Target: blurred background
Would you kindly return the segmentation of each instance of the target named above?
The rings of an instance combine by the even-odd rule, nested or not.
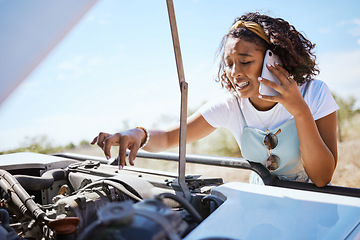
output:
[[[71,152],[103,156],[99,148],[90,146],[89,142],[101,131],[112,133],[137,126],[163,129],[178,123],[180,108],[180,93],[165,0],[137,0],[131,1],[99,0],[27,78],[0,106],[0,154],[27,151],[44,153]],[[245,13],[255,11],[287,20],[316,45],[315,53],[320,70],[319,78],[327,83],[341,108],[339,112],[339,161],[332,184],[355,187],[360,187],[360,163],[356,160],[360,154],[360,103],[358,95],[360,91],[360,2],[355,0],[335,1],[314,1],[308,0],[292,2],[276,0],[271,1],[209,0],[174,1],[186,80],[189,84],[188,110],[191,115],[205,102],[224,93],[215,79],[218,62],[216,52],[223,36],[231,26],[234,19]],[[186,152],[207,155],[242,157],[237,145],[231,134],[220,128],[207,138],[188,146]],[[204,167],[189,164],[186,172],[217,176],[221,173],[226,181],[247,181],[249,172],[224,168]],[[177,164],[137,160],[136,165],[170,171],[177,171]],[[4,22],[0,27],[7,28]]]

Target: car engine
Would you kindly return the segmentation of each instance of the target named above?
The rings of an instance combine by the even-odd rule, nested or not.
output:
[[[54,156],[31,153],[17,153],[1,156],[0,183],[1,200],[0,205],[0,239],[84,239],[181,239],[194,228],[224,201],[220,198],[210,194],[210,189],[221,184],[223,179],[215,178],[203,178],[199,176],[186,176],[186,181],[192,194],[191,201],[185,199],[178,185],[176,174],[129,167],[119,171],[116,166],[107,164],[100,158],[92,157],[88,159],[84,157],[80,160]]]

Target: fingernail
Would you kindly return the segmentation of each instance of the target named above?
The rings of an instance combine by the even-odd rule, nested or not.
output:
[[[267,63],[267,66],[269,67],[273,66],[271,64]]]
[[[275,62],[275,65],[279,65],[279,63],[277,62]]]
[[[258,80],[261,81],[264,79],[262,77],[258,77]]]
[[[258,95],[258,98],[263,98],[263,96],[262,95]]]
[[[119,170],[122,170],[123,168],[123,166],[121,165],[119,165]]]
[[[106,156],[106,159],[109,160],[111,158],[108,156]]]

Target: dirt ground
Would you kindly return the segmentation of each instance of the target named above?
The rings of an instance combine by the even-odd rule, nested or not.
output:
[[[335,185],[351,187],[360,188],[360,163],[359,159],[360,153],[360,140],[345,141],[347,142],[338,143],[338,162],[333,178],[332,183]]]

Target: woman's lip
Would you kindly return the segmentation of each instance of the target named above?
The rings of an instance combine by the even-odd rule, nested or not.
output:
[[[237,88],[242,89],[249,85],[250,82],[248,81],[244,81],[246,82],[238,83],[235,84]]]

